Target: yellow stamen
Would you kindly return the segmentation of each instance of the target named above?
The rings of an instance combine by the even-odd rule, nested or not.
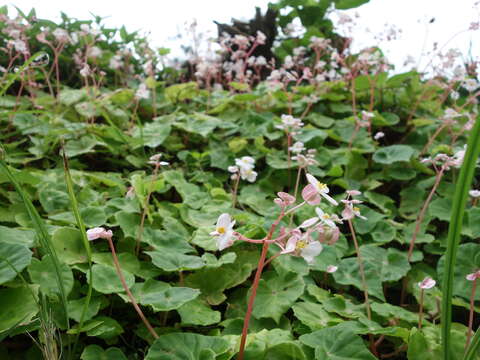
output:
[[[328,214],[323,214],[322,217],[323,219],[327,220],[331,218],[332,217]]]
[[[296,243],[296,248],[298,249],[302,249],[306,247],[307,246],[307,242],[301,240]]]
[[[326,184],[319,182],[317,183],[317,187],[320,191],[324,191],[328,189],[328,186]]]
[[[360,210],[358,207],[353,207],[353,211],[356,212],[358,212],[359,214]]]
[[[225,229],[224,227],[218,227],[217,230],[218,233],[223,234],[224,234],[226,230]]]

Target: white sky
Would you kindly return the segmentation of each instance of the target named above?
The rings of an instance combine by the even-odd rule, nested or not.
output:
[[[25,12],[35,7],[39,18],[58,20],[60,11],[64,11],[67,15],[81,19],[92,19],[90,13],[104,17],[106,25],[117,26],[125,25],[129,31],[140,29],[150,33],[150,38],[155,46],[178,48],[180,40],[173,40],[174,36],[183,30],[186,22],[196,19],[200,30],[207,30],[216,35],[216,28],[212,21],[229,22],[231,18],[248,19],[254,15],[254,6],[259,6],[265,11],[268,0],[137,0],[133,1],[115,0],[15,0],[14,4]],[[471,21],[479,21],[479,10],[473,6],[480,0],[373,0],[357,9],[347,11],[351,15],[358,11],[360,17],[356,20],[358,27],[354,34],[355,48],[369,47],[378,44],[373,34],[381,32],[386,24],[393,24],[402,30],[399,40],[379,43],[382,49],[399,70],[407,55],[411,55],[418,60],[425,42],[425,50],[431,50],[434,42],[438,42],[440,48],[455,34],[468,28]],[[464,33],[458,36],[447,45],[444,50],[454,47],[460,49],[463,54],[467,54],[472,44],[471,54],[477,58],[480,54],[480,31]],[[428,62],[429,58],[424,56],[419,70]],[[427,27],[427,23],[434,17],[436,21]],[[371,33],[367,32],[366,28],[371,29]]]

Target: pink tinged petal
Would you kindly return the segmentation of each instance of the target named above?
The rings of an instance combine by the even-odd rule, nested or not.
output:
[[[97,228],[93,228],[86,231],[88,232],[86,232],[88,240],[94,240],[102,237],[102,235],[105,231],[106,230],[102,227],[95,227]]]
[[[344,220],[348,220],[354,218],[355,215],[352,208],[351,207],[347,205],[342,212],[342,217]]]
[[[476,280],[477,278],[477,274],[476,272],[474,273],[468,274],[466,277],[467,280],[472,281]]]
[[[224,213],[220,215],[217,221],[216,226],[218,228],[223,227],[225,230],[229,228],[230,227],[231,219],[230,215],[228,213]]]
[[[331,265],[327,266],[326,272],[331,273],[333,273],[337,271],[338,267],[334,265]]]
[[[296,199],[295,197],[287,193],[283,192],[278,192],[277,194],[279,198],[283,200],[285,202],[286,206],[290,205],[294,203]]]
[[[307,181],[315,188],[316,192],[318,188],[318,183],[319,183],[317,179],[312,175],[307,173],[306,175]]]
[[[296,248],[296,244],[299,239],[299,237],[297,236],[293,236],[289,238],[285,247],[281,252],[281,254],[285,254],[294,252]]]
[[[320,195],[322,196],[332,204],[336,206],[338,205],[338,202],[331,197],[325,192],[321,192]]]
[[[314,185],[308,184],[302,191],[302,198],[310,205],[317,205],[320,203],[321,199]]]
[[[227,231],[226,233],[222,235],[217,238],[217,246],[220,251],[224,250],[224,249],[233,245],[235,238],[232,231]]]
[[[303,222],[299,227],[302,228],[307,228],[317,223],[320,219],[318,217],[314,217],[309,219],[308,219]]]
[[[272,201],[274,201],[274,203],[282,207],[285,206],[286,206],[286,205],[283,200],[280,199],[280,198],[276,198]]]
[[[345,192],[351,196],[356,196],[361,195],[361,192],[357,190],[348,190]]]
[[[304,258],[307,263],[312,263],[315,257],[320,254],[323,249],[323,247],[321,243],[317,241],[312,241],[314,242],[309,243],[306,247],[301,250],[300,255]]]
[[[418,285],[421,289],[428,289],[432,288],[436,285],[436,281],[434,280],[430,277],[426,277],[423,281],[419,282]]]

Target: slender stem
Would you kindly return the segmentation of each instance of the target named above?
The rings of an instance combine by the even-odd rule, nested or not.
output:
[[[423,313],[424,295],[424,290],[422,287],[420,290],[420,304],[419,311],[418,328],[421,329],[422,327]]]
[[[352,235],[353,240],[357,256],[357,260],[359,265],[359,270],[362,282],[362,287],[363,287],[365,303],[367,314],[368,319],[371,320],[371,311],[369,301],[368,290],[366,281],[365,274],[362,257],[361,256],[354,228],[351,219],[348,219],[349,228]]]
[[[475,278],[472,285],[472,290],[470,300],[470,306],[469,319],[467,337],[465,346],[465,350],[467,349],[469,345],[471,340],[473,323],[474,310],[475,292],[476,292],[477,278]]]
[[[108,236],[107,240],[108,240],[116,270],[123,287],[136,311],[143,322],[152,336],[156,339],[159,337],[153,328],[148,320],[144,315],[138,304],[129,289],[127,285],[120,266],[119,262],[113,243],[112,238]]]
[[[137,236],[136,247],[135,253],[136,253],[137,257],[140,251],[140,247],[143,234],[145,218],[147,213],[151,195],[153,191],[153,186],[156,181],[157,181],[159,168],[160,166],[158,162],[156,163],[154,171],[152,180],[150,183],[149,189],[143,209],[139,228]]]
[[[240,174],[238,173],[236,173],[236,178],[233,191],[232,202],[232,207],[235,208],[237,198],[237,194],[240,178]]]
[[[306,201],[303,201],[303,202],[288,210],[285,214],[286,215],[287,215],[295,211],[302,206],[306,204]]]
[[[429,139],[428,143],[426,144],[422,150],[419,155],[420,156],[426,152],[431,145],[435,139],[443,130],[446,126],[446,124],[444,123],[438,127],[434,133]]]
[[[408,254],[408,261],[411,261],[411,257],[413,253],[414,245],[417,237],[427,209],[432,198],[443,176],[445,170],[445,166],[442,166],[436,177],[435,182],[422,208],[417,218],[415,227],[410,243]]]
[[[300,165],[297,172],[296,182],[294,192],[294,198],[296,198],[297,197],[300,180],[301,172],[302,172],[302,168]],[[290,218],[289,222],[289,226],[291,226],[293,219],[293,214],[292,212]]]
[[[237,360],[243,360],[249,324],[258,287],[262,272],[265,265],[265,262],[269,246],[268,240],[271,240],[274,232],[278,224],[285,214],[283,208],[281,213],[277,219],[272,225],[268,234],[267,235],[263,244],[261,255],[259,260],[257,269],[252,286],[251,290],[251,294],[248,302],[246,315],[245,315],[239,352],[238,355]]]

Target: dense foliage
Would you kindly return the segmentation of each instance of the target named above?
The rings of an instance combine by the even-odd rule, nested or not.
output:
[[[36,19],[34,13],[12,20],[2,8],[0,108],[0,305],[0,356],[6,359],[232,359],[237,354],[256,268],[262,263],[260,244],[249,241],[301,235],[303,240],[280,239],[269,246],[250,321],[244,359],[438,359],[442,356],[440,319],[447,239],[452,203],[465,153],[465,145],[478,117],[478,81],[457,67],[454,78],[438,77],[427,80],[414,70],[392,76],[387,61],[375,47],[354,55],[349,49],[349,39],[337,37],[336,45],[322,35],[335,39],[330,20],[323,19],[327,9],[315,4],[306,9],[301,1],[285,1],[278,6],[292,9],[279,20],[284,29],[298,16],[307,30],[300,38],[283,38],[273,60],[252,56],[254,48],[264,42],[263,34],[222,38],[222,56],[190,60],[191,71],[160,66],[167,50],[153,51],[140,36],[111,28],[65,17],[62,24]],[[475,160],[467,165],[477,174],[467,202],[453,276],[453,321],[450,333],[452,359],[463,359],[469,324],[469,311],[480,311],[471,305],[480,295],[475,289],[480,263],[480,219],[478,171]],[[217,226],[217,237],[211,235],[220,214],[229,214],[236,222],[227,229]],[[132,305],[132,296],[153,328],[150,333]],[[327,3],[344,9],[365,3],[345,0]],[[308,184],[319,185],[320,203],[308,195]],[[316,243],[315,257],[305,256],[304,247]],[[276,221],[282,211],[304,203],[308,203]],[[479,143],[469,153],[478,155]]]

